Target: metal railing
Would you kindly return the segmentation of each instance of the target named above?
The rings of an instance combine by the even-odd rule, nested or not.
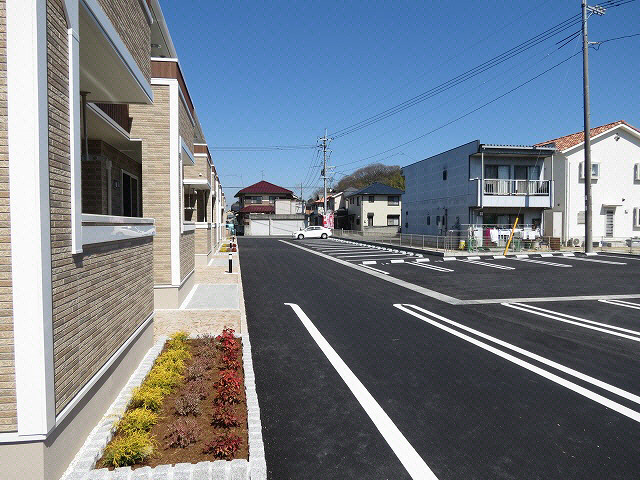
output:
[[[484,182],[483,191],[485,195],[544,195],[548,196],[550,192],[550,180],[518,180],[496,179],[485,179]]]

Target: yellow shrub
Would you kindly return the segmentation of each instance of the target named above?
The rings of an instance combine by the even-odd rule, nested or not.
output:
[[[162,388],[144,385],[135,389],[134,389],[131,402],[131,406],[134,408],[138,408],[142,407],[152,411],[157,411],[161,407],[165,394]]]
[[[189,347],[187,343],[188,339],[188,333],[183,331],[179,331],[171,335],[168,342],[168,350],[174,350],[178,349],[183,350],[189,350]]]
[[[163,366],[174,371],[178,372],[182,372],[184,369],[184,361],[192,357],[189,351],[181,349],[176,349],[174,350],[168,350],[158,357],[155,363],[155,366]]]
[[[106,447],[102,462],[103,466],[108,467],[118,467],[132,465],[142,462],[147,458],[152,455],[156,447],[156,442],[153,440],[148,432],[135,432],[115,439]]]
[[[150,410],[143,408],[137,408],[132,410],[127,411],[121,420],[117,423],[117,430],[127,433],[139,432],[145,432],[150,430],[158,421],[158,415]]]
[[[183,377],[181,373],[174,368],[172,368],[172,364],[168,363],[166,364],[157,364],[152,369],[144,383],[145,386],[153,388],[161,388],[164,394],[169,393],[172,389],[180,383]]]

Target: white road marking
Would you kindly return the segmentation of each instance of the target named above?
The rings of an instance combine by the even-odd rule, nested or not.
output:
[[[370,253],[363,253],[361,254],[351,254],[347,255],[343,254],[336,254],[336,257],[341,258],[349,258],[360,257],[364,258],[373,257],[381,257],[402,256],[406,256],[406,255],[398,253],[374,253],[368,254]]]
[[[614,258],[627,260],[640,261],[640,258],[634,258],[630,256],[620,255],[608,255],[600,253],[599,252],[598,256]]]
[[[404,259],[391,259],[390,262],[393,263],[403,263],[405,262]]]
[[[415,260],[416,262],[421,263],[430,262],[430,259],[426,258],[419,258]]]
[[[494,255],[493,258],[496,259],[505,259],[508,258],[504,255]]]
[[[374,260],[372,261],[363,261],[362,264],[365,265],[374,265],[378,262]]]
[[[552,302],[581,301],[607,299],[635,299],[640,298],[640,294],[615,294],[611,295],[582,295],[570,296],[548,297],[532,297],[483,299],[469,300],[459,300],[454,304],[465,305],[489,304],[504,303],[513,303],[520,302],[524,303],[539,302]]]
[[[514,269],[516,268],[503,265],[492,264],[490,263],[478,261],[470,260],[460,260],[460,262],[463,262],[471,264],[484,266],[498,269],[509,270],[516,270]]]
[[[529,255],[527,254],[518,254],[517,253],[516,258],[521,259],[525,258],[529,258]]]
[[[329,260],[371,275],[385,281],[423,295],[454,305],[462,304],[463,301],[454,297],[408,282],[392,276],[387,276],[378,272],[374,272],[361,265],[357,265],[346,260],[343,260],[290,242],[285,240],[278,240],[288,245]]]
[[[284,303],[291,307],[318,346],[358,401],[412,478],[426,480],[436,480],[438,479],[374,398],[327,341],[305,313],[297,304]]]
[[[577,260],[582,261],[599,263],[608,264],[622,265],[626,265],[626,263],[622,262],[618,262],[606,260],[600,260],[591,258],[577,257],[575,257],[575,256],[570,259],[572,260]]]
[[[575,255],[574,253],[570,252],[568,253],[562,253],[562,256],[567,257],[574,257]]]
[[[388,275],[389,275],[389,273],[385,271],[372,267],[368,265],[363,265],[365,264],[361,265],[365,268],[370,269],[383,274]]]
[[[434,265],[425,265],[421,263],[409,262],[405,262],[406,265],[410,265],[418,267],[425,268],[442,272],[452,272],[455,270],[447,268]]]
[[[470,256],[465,259],[469,260],[479,260],[482,258],[479,256]]]
[[[527,312],[532,314],[541,316],[562,322],[571,324],[625,338],[635,341],[640,342],[640,332],[585,319],[558,312],[553,311],[530,305],[525,305],[518,303],[502,303],[503,306]],[[618,332],[626,332],[632,334],[630,335]]]
[[[503,358],[571,390],[634,420],[640,423],[640,413],[590,390],[501,350],[433,320],[434,318],[480,337],[565,373],[634,402],[640,405],[640,397],[617,387],[613,386],[553,361],[461,324],[414,305],[400,304],[394,304],[395,307],[434,326]],[[411,310],[407,306],[429,315],[432,319]]]
[[[443,257],[442,260],[445,261],[453,261],[457,260],[456,257]]]
[[[316,249],[318,250],[327,253],[338,253],[359,252],[373,252],[378,250],[368,249],[362,249],[354,248],[352,249],[333,249],[329,250],[325,249]]]
[[[554,257],[554,255],[550,253],[541,253],[540,256],[544,258],[547,258]]]
[[[201,284],[195,284],[187,295],[182,303],[179,308],[180,310],[184,310],[188,304],[191,300],[195,292],[199,286]]]
[[[520,261],[539,264],[558,267],[567,268],[571,268],[572,266],[573,265],[556,263],[546,261],[530,259],[526,258],[517,258],[514,260]]]
[[[620,300],[599,300],[600,302],[628,308],[636,309],[640,310],[640,304],[633,303]]]

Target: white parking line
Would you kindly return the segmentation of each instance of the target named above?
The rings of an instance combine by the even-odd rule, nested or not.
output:
[[[374,265],[378,262],[375,260],[371,260],[373,261],[363,261],[362,264],[365,265]]]
[[[410,265],[418,267],[425,268],[442,272],[452,272],[455,270],[449,268],[441,267],[435,265],[429,264],[431,265],[426,265],[421,263],[409,262],[405,262],[406,265]]]
[[[516,270],[514,269],[516,268],[502,265],[493,264],[485,262],[470,260],[460,260],[460,262],[463,262],[471,264],[485,266],[498,269],[509,270]]]
[[[566,314],[545,309],[535,306],[518,303],[502,303],[503,306],[523,311],[532,314],[541,316],[562,322],[579,326],[585,328],[590,329],[625,338],[638,342],[640,342],[640,332],[610,325],[573,316]],[[631,334],[620,333],[618,332],[626,332]]]
[[[542,253],[539,255],[543,258],[547,258],[554,257],[554,255],[550,253]]]
[[[526,262],[539,264],[558,267],[567,268],[571,268],[572,266],[573,265],[556,263],[546,261],[530,259],[520,258],[515,258],[515,260]]]
[[[621,300],[602,300],[601,298],[600,302],[624,307],[629,308],[640,310],[640,304],[625,301]]]
[[[327,341],[305,313],[297,304],[284,303],[291,307],[318,346],[353,394],[410,475],[412,479],[432,480],[438,479],[374,398]]]
[[[363,263],[362,266],[362,267],[387,275],[389,275],[389,272],[384,271],[370,266]]]
[[[403,259],[391,259],[390,262],[393,263],[403,263],[406,261]]]
[[[622,262],[618,262],[606,260],[601,260],[590,258],[578,257],[573,257],[569,258],[572,260],[576,260],[590,262],[608,264],[622,265],[626,265],[626,263]]]
[[[406,255],[405,254],[395,253],[363,253],[361,254],[355,254],[351,255],[351,254],[347,255],[343,254],[336,254],[335,256],[338,258],[347,258],[360,257],[364,258],[373,257],[382,257],[401,256],[405,257]]]
[[[414,305],[402,304],[394,304],[395,307],[434,326],[505,359],[571,390],[634,420],[640,423],[640,413],[610,399],[543,369],[490,345],[433,320],[433,318],[449,324],[522,355],[605,390],[640,405],[640,398],[636,395],[567,367],[563,365],[481,332]],[[407,306],[422,312],[429,316],[422,315],[411,310]]]
[[[331,250],[325,249],[316,249],[325,253],[337,253],[358,252],[372,252],[377,251],[379,250],[369,249],[362,249],[354,248],[352,249],[329,249]]]
[[[599,252],[597,256],[607,257],[611,258],[615,258],[627,260],[640,261],[640,258],[634,258],[629,256],[619,255],[608,255],[600,253]]]

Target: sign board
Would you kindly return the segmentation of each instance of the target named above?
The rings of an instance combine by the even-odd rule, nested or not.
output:
[[[334,212],[330,212],[329,214],[323,217],[323,225],[325,228],[329,228],[333,229],[334,227]]]

